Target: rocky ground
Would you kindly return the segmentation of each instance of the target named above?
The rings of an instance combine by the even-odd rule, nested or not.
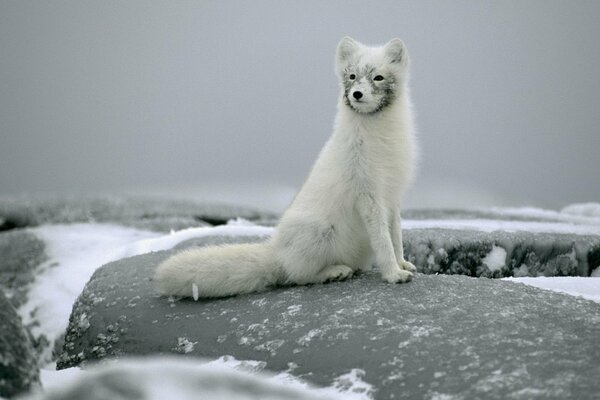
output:
[[[215,359],[226,356],[252,366],[252,379],[269,380],[260,374],[269,371],[288,377],[255,390],[286,390],[295,379],[335,391],[305,393],[305,383],[286,393],[287,398],[336,398],[425,398],[448,399],[487,398],[593,398],[600,390],[600,353],[595,342],[600,334],[600,304],[494,278],[513,276],[596,276],[600,270],[600,221],[593,216],[571,215],[539,210],[425,210],[404,212],[404,239],[407,256],[420,270],[413,282],[402,285],[385,285],[372,270],[345,282],[299,287],[282,287],[268,292],[209,301],[194,301],[159,297],[150,280],[155,266],[175,250],[218,243],[258,241],[271,234],[276,215],[247,208],[177,201],[106,197],[90,199],[15,199],[0,201],[0,289],[19,314],[10,318],[12,329],[0,339],[12,341],[19,334],[21,349],[0,348],[0,361],[37,359],[41,367],[56,359],[59,368],[86,367],[100,360],[138,356],[182,356],[186,359]],[[88,375],[75,386],[65,386],[63,395],[49,393],[47,398],[78,399],[83,387],[110,387],[127,398],[154,398],[149,394],[126,394],[145,379],[116,384],[103,376],[125,365],[106,366],[104,372]],[[39,284],[51,274],[64,280],[86,263],[85,274],[67,299],[67,311],[45,307],[59,297],[60,285]],[[27,380],[26,388],[37,385],[37,365],[16,377],[4,371],[0,380],[0,396],[13,396],[7,385]],[[93,253],[83,246],[83,237],[100,229],[110,237],[121,235],[130,242],[109,241]],[[63,313],[65,320],[51,336],[47,317],[58,319]],[[164,371],[178,369],[179,359],[162,362]],[[139,359],[127,369],[132,376],[140,376]],[[56,234],[71,244],[66,250],[57,245]],[[251,221],[225,225],[227,221],[240,216]],[[44,295],[49,291],[48,300],[32,302],[32,297]],[[104,239],[91,235],[87,241],[96,245]],[[161,362],[154,363],[154,371],[160,371]],[[74,304],[67,329],[66,317]],[[22,367],[8,367],[10,371],[23,371]],[[206,375],[211,368],[197,371]]]

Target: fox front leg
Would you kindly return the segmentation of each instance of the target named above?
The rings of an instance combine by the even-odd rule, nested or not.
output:
[[[360,194],[357,204],[357,208],[366,228],[375,257],[375,261],[381,272],[382,277],[384,281],[392,283],[402,283],[412,280],[412,273],[400,267],[397,261],[392,240],[390,226],[385,208],[376,202],[372,195],[368,194]]]
[[[401,222],[401,218],[400,211],[399,207],[396,207],[390,211],[391,217],[391,233],[392,241],[397,262],[400,268],[401,268],[412,273],[416,272],[416,267],[410,262],[405,260],[404,255]]]

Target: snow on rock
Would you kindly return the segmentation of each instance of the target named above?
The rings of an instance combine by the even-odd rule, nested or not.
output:
[[[493,245],[491,251],[482,259],[482,263],[487,266],[492,273],[499,270],[504,267],[505,267],[506,263],[506,259],[507,253],[505,249],[499,246]]]
[[[51,202],[33,201],[12,202],[0,201],[0,216],[14,226],[35,225],[46,221],[115,220],[130,226],[138,226],[137,222],[150,218],[154,230],[162,217],[165,223],[159,230],[174,226],[184,228],[167,234],[98,223],[78,223],[67,225],[45,225],[33,228],[11,230],[0,233],[0,275],[0,286],[18,309],[26,325],[31,331],[41,352],[42,364],[55,360],[52,353],[56,343],[60,344],[73,303],[96,268],[108,262],[155,251],[219,243],[223,240],[244,242],[262,240],[273,234],[274,228],[253,224],[269,215],[233,207],[229,209],[169,201],[136,200],[117,198],[100,199],[74,199]],[[497,209],[493,210],[410,210],[404,213],[403,221],[406,257],[422,272],[430,274],[443,273],[485,277],[600,276],[600,224],[592,217],[535,209]],[[81,313],[76,322],[82,330],[90,326],[89,316]],[[261,344],[266,351],[276,352],[281,345],[278,341]],[[239,209],[241,217],[225,223],[219,219],[230,216]],[[170,225],[171,217],[177,218],[186,215],[185,223]],[[203,218],[220,226],[194,226]],[[135,307],[138,299],[132,296],[128,307]],[[244,342],[251,339],[243,335],[237,340]]]
[[[180,242],[199,240],[216,234],[242,238],[261,238],[271,234],[274,228],[257,226],[237,220],[230,225],[190,228],[169,234],[163,234],[115,225],[90,223],[61,225],[49,225],[7,232],[0,234],[0,247],[8,257],[0,259],[0,288],[6,288],[25,325],[31,332],[42,365],[54,361],[53,352],[56,346],[60,347],[73,304],[96,269],[109,262],[132,256],[177,246]],[[78,324],[83,328],[88,326],[87,316],[81,314]],[[133,299],[130,306],[134,306]]]
[[[45,244],[45,261],[37,268],[35,278],[27,287],[27,299],[18,309],[19,314],[36,342],[42,364],[51,362],[55,344],[61,340],[66,328],[73,304],[96,269],[103,264],[122,258],[130,252],[131,245],[142,240],[158,236],[158,233],[142,231],[131,228],[102,224],[73,224],[71,225],[49,225],[28,229],[26,233],[33,235]],[[78,323],[83,329],[89,325],[86,315],[81,315]]]
[[[586,398],[600,391],[600,382],[593,377],[600,376],[600,348],[595,344],[600,334],[600,306],[592,302],[501,280],[475,279],[457,275],[419,275],[409,284],[393,285],[383,283],[376,271],[364,273],[348,281],[319,285],[280,288],[267,292],[214,300],[161,298],[152,286],[153,269],[173,251],[161,251],[115,261],[97,270],[74,306],[58,368],[67,368],[104,359],[169,353],[183,356],[216,359],[227,353],[239,360],[254,360],[260,367],[278,374],[285,380],[299,378],[330,390],[344,390],[379,399],[400,398],[475,398],[498,399],[524,397],[523,393],[537,393],[544,398]],[[179,244],[179,248],[201,244],[202,240],[212,243],[238,242],[251,238],[219,236]],[[481,257],[485,258],[494,249],[491,244]],[[83,314],[90,325],[80,323]],[[500,259],[498,249],[492,259]]]
[[[39,383],[39,369],[33,347],[17,313],[11,304],[0,290],[0,397],[5,397],[9,398],[35,388]]]
[[[170,249],[183,242],[193,239],[202,239],[206,237],[224,236],[235,237],[241,237],[256,236],[265,238],[273,234],[275,228],[253,225],[239,224],[235,221],[231,224],[223,225],[215,227],[206,227],[188,228],[162,236],[156,236],[145,240],[141,240],[131,244],[127,250],[127,255],[136,255],[150,252]]]
[[[574,204],[564,207],[561,211],[562,214],[566,214],[572,216],[578,216],[598,218],[600,224],[600,203],[580,203],[578,204]]]
[[[162,400],[166,399],[193,400],[200,398],[204,400],[251,400],[255,399],[270,400],[292,399],[301,400],[367,400],[371,398],[365,394],[361,395],[356,392],[348,392],[348,388],[363,388],[356,377],[349,377],[345,383],[350,386],[336,390],[326,390],[314,388],[298,379],[275,375],[260,371],[246,369],[248,364],[231,359],[221,359],[210,362],[169,357],[152,357],[127,359],[107,363],[93,368],[79,375],[75,381],[62,387],[27,397],[26,400],[104,400],[110,398],[145,400]]]
[[[573,296],[577,296],[600,303],[600,278],[591,277],[589,278],[563,277],[539,277],[537,278],[525,277],[519,278],[504,278],[508,281],[521,283],[539,288],[566,294]]]
[[[193,351],[194,347],[197,342],[191,342],[188,338],[184,337],[178,337],[177,340],[177,345],[175,349],[174,350],[180,353],[184,354],[189,353]]]

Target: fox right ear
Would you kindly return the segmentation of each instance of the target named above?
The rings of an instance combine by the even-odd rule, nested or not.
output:
[[[402,40],[395,38],[388,42],[384,47],[384,49],[386,56],[391,63],[400,65],[401,66],[405,66],[407,63],[408,55],[404,44]]]
[[[339,43],[337,47],[336,56],[336,65],[338,71],[343,70],[348,62],[352,60],[354,56],[359,49],[359,44],[353,39],[347,36],[346,35]]]

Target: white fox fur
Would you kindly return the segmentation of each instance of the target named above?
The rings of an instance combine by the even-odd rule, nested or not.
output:
[[[187,250],[173,256],[158,266],[154,280],[162,294],[190,297],[220,297],[263,290],[278,284],[305,284],[346,279],[359,269],[368,269],[374,261],[384,281],[392,283],[410,281],[416,268],[404,259],[400,221],[400,206],[402,194],[412,178],[417,151],[413,130],[413,120],[407,84],[408,74],[408,55],[402,40],[394,39],[382,47],[367,47],[345,36],[338,45],[336,56],[336,71],[342,89],[333,134],[322,150],[303,186],[281,218],[274,236],[264,243],[215,246]]]

